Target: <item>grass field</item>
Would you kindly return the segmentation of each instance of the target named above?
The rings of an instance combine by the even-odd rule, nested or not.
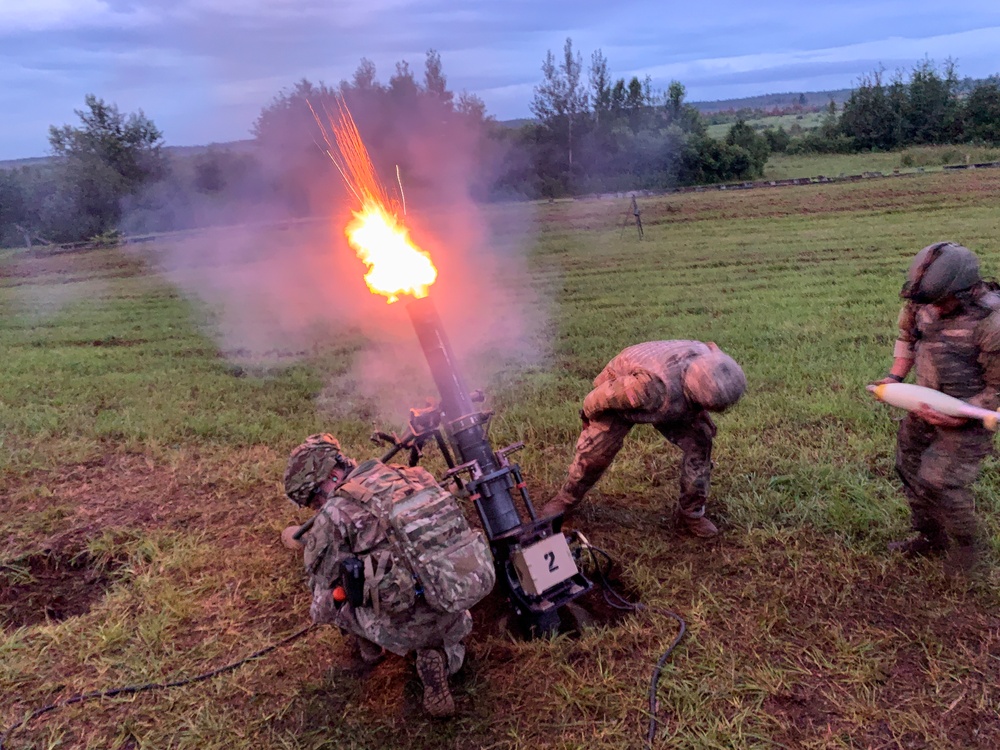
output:
[[[943,165],[986,162],[1000,159],[1000,149],[969,146],[919,146],[892,152],[865,152],[853,154],[801,155],[771,154],[765,168],[765,179],[781,179],[797,177],[856,175],[864,172],[905,173],[939,171]]]
[[[783,128],[787,131],[791,130],[796,134],[795,125],[803,131],[814,130],[821,125],[826,114],[823,110],[819,112],[809,112],[798,114],[774,115],[746,120],[749,124],[757,130],[769,128]],[[707,126],[707,133],[716,138],[724,138],[732,123],[720,123]]]
[[[764,179],[782,179],[804,177],[853,175],[875,171],[889,173],[897,170],[904,173],[922,171],[938,171],[943,165],[994,161],[1000,158],[1000,149],[966,144],[937,146],[913,146],[890,152],[863,152],[848,154],[818,154],[790,155],[782,153],[770,154],[765,169]],[[825,116],[823,111],[756,118],[746,121],[757,130],[782,127],[787,131],[796,124],[804,131],[814,130],[820,126]],[[708,135],[721,140],[725,138],[732,124],[723,123],[707,126]]]
[[[902,275],[914,251],[940,237],[963,241],[978,252],[989,275],[1000,271],[1000,172],[981,170],[856,183],[670,196],[644,204],[645,241],[618,229],[623,205],[594,200],[491,209],[492,243],[510,265],[473,296],[508,300],[494,317],[470,303],[440,305],[496,415],[494,444],[526,440],[520,460],[536,500],[555,491],[572,454],[580,400],[605,362],[627,344],[660,337],[714,340],[743,364],[751,386],[743,402],[719,419],[710,512],[724,532],[709,544],[676,535],[668,519],[676,495],[677,453],[650,430],[638,428],[572,524],[614,557],[622,586],[649,606],[679,611],[691,628],[660,680],[658,748],[995,748],[1000,746],[1000,624],[997,571],[972,584],[948,581],[937,562],[908,563],[885,552],[885,542],[907,534],[907,512],[892,471],[894,413],[870,400],[863,387],[889,366]],[[219,235],[173,240],[201,262],[187,275],[159,271],[176,247],[116,249],[32,257],[13,251],[0,252],[0,482],[0,724],[10,726],[33,708],[74,693],[198,674],[245,656],[308,623],[300,562],[277,542],[280,529],[302,517],[281,494],[286,452],[310,431],[334,431],[357,456],[377,453],[366,440],[375,419],[404,419],[403,404],[431,390],[404,315],[390,305],[350,318],[336,300],[356,279],[302,271],[294,287],[277,284],[293,245],[324,246],[289,229],[257,236],[239,255],[207,256]],[[413,666],[393,658],[361,680],[339,633],[326,628],[239,670],[197,685],[63,708],[13,734],[10,748],[642,748],[648,719],[646,693],[653,665],[677,632],[670,618],[648,613],[549,641],[517,641],[497,624],[500,603],[488,600],[475,609],[469,661],[454,686],[459,716],[444,724],[423,717]],[[1000,561],[1000,476],[992,456],[976,489],[994,568]],[[475,346],[480,323],[517,333],[515,347]],[[416,372],[417,383],[377,387],[393,369]],[[376,350],[369,341],[383,330],[395,332]],[[372,371],[369,351],[390,351]]]

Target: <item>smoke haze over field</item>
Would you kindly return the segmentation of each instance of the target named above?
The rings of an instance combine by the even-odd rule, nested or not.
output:
[[[247,215],[245,224],[205,231],[163,243],[155,259],[169,280],[206,307],[211,321],[208,329],[226,356],[239,363],[258,364],[293,361],[338,352],[351,368],[330,372],[330,381],[319,401],[323,411],[400,423],[410,406],[422,405],[424,396],[435,396],[434,387],[405,309],[406,298],[392,304],[368,290],[363,279],[366,268],[349,245],[343,232],[356,205],[339,186],[340,176],[330,163],[321,171],[302,173],[305,190],[315,188],[330,200],[329,217],[261,225]],[[404,175],[408,215],[403,219],[415,244],[429,253],[439,272],[430,292],[459,358],[466,364],[470,387],[481,387],[501,367],[542,357],[536,334],[547,321],[544,306],[534,295],[524,263],[525,251],[533,240],[532,205],[503,206],[503,220],[494,224],[469,195],[469,185],[482,177],[473,174],[476,134],[451,129],[448,139],[433,138],[411,121],[413,127],[395,130],[394,139],[409,165]],[[253,209],[268,214],[266,205]]]

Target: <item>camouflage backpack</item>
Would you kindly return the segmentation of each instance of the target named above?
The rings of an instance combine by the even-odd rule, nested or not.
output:
[[[454,496],[439,485],[431,474],[421,467],[408,468],[388,466],[374,459],[359,465],[336,491],[336,502],[354,502],[366,512],[356,515],[368,529],[359,529],[356,539],[374,541],[374,547],[352,550],[365,564],[365,606],[371,606],[377,616],[383,610],[392,613],[405,611],[413,606],[417,594],[421,591],[428,605],[441,612],[456,613],[468,609],[489,594],[495,582],[494,566],[488,544],[481,533],[470,528]]]

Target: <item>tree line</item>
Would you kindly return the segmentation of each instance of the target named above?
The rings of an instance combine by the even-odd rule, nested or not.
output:
[[[665,92],[654,91],[650,79],[615,77],[601,49],[591,52],[587,64],[568,38],[559,54],[547,52],[529,107],[535,119],[515,129],[495,122],[478,95],[450,90],[439,53],[428,50],[421,73],[402,60],[383,84],[372,62],[363,58],[351,78],[334,86],[302,80],[282,91],[263,107],[251,129],[253,141],[186,154],[165,151],[163,134],[143,112],[128,114],[89,94],[75,124],[49,127],[50,159],[41,164],[0,171],[0,246],[41,237],[56,242],[113,237],[118,232],[156,232],[210,225],[328,215],[344,205],[341,183],[332,168],[320,126],[343,102],[350,108],[382,175],[398,176],[409,203],[452,205],[458,196],[480,200],[547,197],[743,180],[761,177],[770,153],[887,150],[914,144],[967,142],[1000,143],[1000,81],[996,77],[973,84],[959,80],[951,60],[940,70],[928,60],[887,80],[884,70],[863,76],[840,111],[832,101],[818,130],[797,135],[775,127],[759,131],[739,116],[720,140],[708,135],[706,120],[687,100],[684,84],[672,80]]]
[[[831,106],[821,128],[794,143],[789,141],[788,148],[800,152],[835,152],[888,151],[915,145],[971,143],[981,145],[1000,145],[1000,78],[993,76],[980,81],[959,80],[954,61],[949,60],[939,67],[929,60],[923,60],[908,71],[897,71],[890,76],[882,69],[863,75],[840,111]]]
[[[638,189],[661,189],[682,185],[749,179],[762,175],[768,152],[767,139],[742,122],[735,123],[723,141],[708,136],[704,120],[695,108],[685,102],[686,89],[679,81],[672,81],[664,94],[653,89],[649,78],[614,79],[602,50],[593,51],[584,77],[583,55],[574,49],[572,39],[567,39],[559,57],[549,51],[542,65],[542,81],[536,88],[530,105],[535,121],[506,136],[520,158],[499,177],[498,184],[510,190],[534,196],[544,196]]]

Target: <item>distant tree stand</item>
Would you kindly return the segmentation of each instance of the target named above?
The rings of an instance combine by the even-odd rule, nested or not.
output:
[[[641,219],[641,211],[637,204],[637,203],[634,193],[631,197],[631,202],[629,208],[626,213],[622,226],[620,237],[623,237],[625,228],[629,221],[630,216],[634,218],[640,240],[643,239],[644,235]]]

